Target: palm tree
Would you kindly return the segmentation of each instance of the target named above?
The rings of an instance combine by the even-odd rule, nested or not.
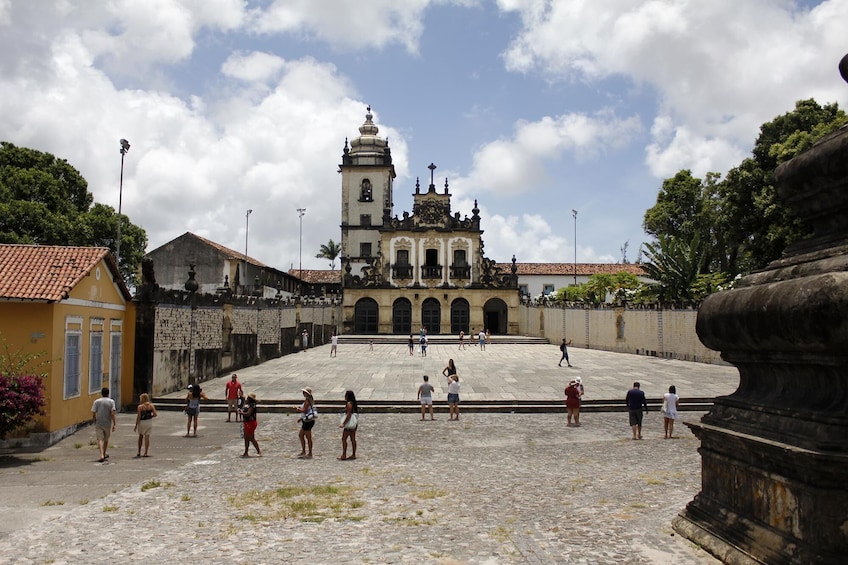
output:
[[[320,252],[316,256],[316,258],[324,258],[330,260],[330,266],[333,271],[335,268],[335,261],[341,253],[341,245],[330,239],[327,244],[322,244],[320,247]]]
[[[646,243],[643,253],[648,260],[641,265],[647,276],[656,282],[647,285],[649,293],[653,294],[662,303],[674,301],[693,301],[693,287],[704,264],[704,255],[700,242],[700,237],[696,232],[691,242],[687,243],[677,238],[660,234],[655,243]]]

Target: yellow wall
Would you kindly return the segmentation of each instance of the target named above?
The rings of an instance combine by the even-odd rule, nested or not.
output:
[[[129,404],[132,400],[135,323],[135,308],[131,302],[126,302],[118,287],[114,284],[107,266],[102,262],[98,265],[101,277],[96,276],[97,268],[70,291],[68,299],[56,304],[36,302],[0,302],[0,330],[10,350],[23,353],[45,353],[44,358],[52,362],[38,371],[49,373],[45,381],[46,415],[40,419],[42,431],[52,432],[90,420],[92,402],[100,395],[100,387],[109,385],[111,338],[110,332],[116,321],[120,322],[122,346],[120,390],[113,397],[119,396],[122,404]],[[69,317],[82,318],[78,328],[81,334],[79,395],[64,399],[65,328]],[[99,372],[103,378],[96,383],[97,392],[90,393],[89,370],[92,321],[100,318],[104,321],[93,328],[103,330],[102,368]]]

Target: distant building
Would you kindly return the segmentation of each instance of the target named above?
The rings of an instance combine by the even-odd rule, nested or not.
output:
[[[518,286],[522,296],[535,297],[554,293],[561,288],[578,284],[585,284],[592,275],[601,274],[613,275],[623,271],[634,275],[642,282],[652,281],[644,275],[644,271],[639,264],[587,263],[536,263],[517,263]],[[503,269],[510,268],[509,264],[498,264]]]
[[[299,285],[297,277],[276,269],[246,255],[192,233],[188,232],[180,236],[146,254],[145,258],[152,260],[156,282],[161,288],[171,290],[183,290],[190,264],[195,264],[196,278],[199,287],[197,292],[209,294],[230,292],[234,294],[260,296],[268,298],[279,297],[287,298],[297,294]]]
[[[364,124],[359,129],[360,135],[345,144],[340,171],[342,181],[341,240],[343,259],[343,333],[416,335],[422,326],[432,335],[487,328],[494,334],[517,334],[519,296],[514,267],[504,269],[484,255],[481,222],[476,202],[470,217],[452,211],[447,178],[442,189],[435,186],[435,165],[431,164],[429,184],[424,190],[416,180],[411,214],[394,215],[394,186],[395,172],[388,142],[380,137],[369,107]]]
[[[40,353],[48,365],[26,368],[35,373],[47,372],[43,390],[47,398],[46,411],[35,431],[48,433],[45,443],[52,443],[91,421],[92,402],[101,396],[101,387],[110,387],[110,395],[118,406],[132,402],[134,353],[135,309],[112,254],[105,248],[0,244],[0,334],[11,352],[23,355]]]

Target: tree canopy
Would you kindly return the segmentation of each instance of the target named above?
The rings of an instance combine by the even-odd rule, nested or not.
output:
[[[791,209],[778,199],[773,176],[777,166],[811,147],[815,141],[848,122],[848,117],[835,103],[822,106],[811,99],[796,102],[795,109],[762,125],[750,156],[729,171],[722,180],[720,173],[710,172],[702,179],[694,177],[690,170],[681,170],[675,176],[665,180],[658,193],[656,204],[645,212],[643,227],[656,241],[647,246],[650,265],[661,270],[685,259],[688,264],[684,274],[691,284],[708,281],[707,288],[715,282],[725,281],[764,267],[780,257],[786,246],[806,236],[810,231],[797,218]],[[664,289],[661,294],[665,300],[690,300],[699,293],[690,288],[683,289],[677,280],[673,289]],[[651,273],[652,278],[662,275],[671,280],[676,278],[675,273]],[[698,271],[693,274],[690,269],[698,265]],[[664,257],[667,252],[674,255]]]
[[[91,246],[106,247],[115,252],[119,217],[112,207],[94,202],[86,181],[79,172],[65,160],[37,150],[19,147],[7,142],[0,142],[0,243]],[[121,224],[121,246],[120,269],[125,280],[135,284],[136,272],[147,246],[146,231],[132,224],[123,213],[120,218]]]

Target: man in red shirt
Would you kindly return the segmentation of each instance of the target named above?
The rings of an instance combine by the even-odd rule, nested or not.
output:
[[[237,375],[233,374],[230,382],[227,382],[225,389],[225,397],[227,401],[228,417],[226,422],[231,422],[231,413],[237,411],[238,394],[239,390],[242,390],[242,385],[237,379]]]

